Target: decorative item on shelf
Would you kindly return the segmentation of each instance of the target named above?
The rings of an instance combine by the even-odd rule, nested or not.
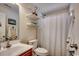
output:
[[[30,14],[27,16],[30,20],[34,20],[35,21],[39,19],[39,17],[34,14]]]
[[[34,10],[31,11],[31,12],[27,17],[30,19],[35,21],[39,19],[37,12],[37,9],[39,8],[35,7],[34,6]]]
[[[33,14],[37,16],[39,15],[36,13],[36,12],[38,8],[36,7],[35,7],[33,12],[31,13]]]

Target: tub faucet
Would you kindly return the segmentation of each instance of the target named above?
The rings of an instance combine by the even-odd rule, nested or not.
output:
[[[78,45],[76,44],[70,44],[70,51],[69,49],[70,56],[73,56],[78,48]]]
[[[78,45],[76,44],[74,44],[74,48],[77,50],[78,49]]]

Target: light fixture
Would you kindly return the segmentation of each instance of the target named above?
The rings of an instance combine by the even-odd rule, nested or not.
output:
[[[10,3],[13,4],[17,4],[15,3]]]
[[[36,15],[37,16],[38,16],[37,11],[38,8],[36,7],[34,7],[34,11],[33,9],[32,14]]]

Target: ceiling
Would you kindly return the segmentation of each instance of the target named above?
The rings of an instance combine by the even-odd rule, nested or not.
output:
[[[50,11],[54,12],[53,11],[63,8],[64,8],[68,6],[68,3],[21,3],[22,6],[27,10],[31,12],[33,11],[35,7],[38,7],[38,10],[36,10],[42,13],[45,13]],[[6,3],[6,6],[7,5],[13,10],[17,12],[18,12],[19,8],[16,4]],[[5,5],[3,2],[2,4],[0,4],[1,5]]]
[[[44,12],[42,13],[52,11],[62,8],[69,6],[67,5],[69,4],[61,3],[37,3],[39,4],[35,3],[37,4],[32,4],[38,7],[40,12]]]
[[[14,11],[17,12],[19,12],[19,8],[16,4],[8,3],[1,3],[0,6],[9,8]]]
[[[31,11],[35,8],[33,7],[38,7],[38,11],[44,13],[51,11],[54,11],[59,9],[64,8],[68,6],[68,3],[23,3],[22,5],[27,9],[30,11]]]

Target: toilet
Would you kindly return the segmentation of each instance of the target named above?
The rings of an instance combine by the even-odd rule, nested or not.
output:
[[[29,43],[29,45],[33,45],[33,47],[34,55],[39,56],[47,56],[48,55],[48,51],[44,48],[38,47],[37,49],[37,40],[31,40],[27,43]]]

